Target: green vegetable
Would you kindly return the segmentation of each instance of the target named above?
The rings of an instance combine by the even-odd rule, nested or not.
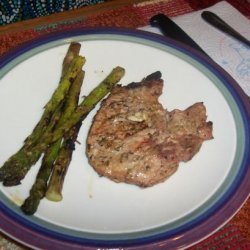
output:
[[[64,181],[69,165],[71,161],[73,152],[75,148],[75,142],[76,140],[82,123],[80,122],[79,122],[68,131],[67,135],[65,135],[63,144],[59,152],[58,157],[55,162],[52,174],[49,182],[48,187],[46,194],[46,198],[49,200],[54,201],[61,201],[62,199],[62,192]]]
[[[51,173],[53,166],[55,159],[56,161],[61,144],[61,139],[59,139],[59,140],[52,144],[47,150],[43,158],[42,163],[42,164],[36,177],[35,183],[33,184],[28,197],[25,200],[21,207],[22,210],[25,214],[30,215],[34,214],[36,212],[39,205],[40,201],[45,195],[47,188],[47,182]]]
[[[70,117],[67,121],[64,120],[63,122],[59,121],[57,128],[52,134],[50,133],[44,135],[44,142],[48,142],[48,141],[52,142],[55,141],[61,137],[72,127],[80,121],[84,119],[88,114],[96,105],[99,101],[107,95],[110,91],[120,80],[124,75],[125,74],[125,70],[121,67],[117,66],[119,67],[114,68],[108,76],[95,88],[91,91],[79,105],[76,110]]]
[[[47,183],[50,176],[56,159],[62,143],[62,138],[61,138],[50,145],[45,152],[43,158],[41,166],[36,177],[36,179],[30,191],[29,196],[25,200],[21,207],[22,210],[25,214],[30,215],[35,213],[39,205],[40,201],[45,195],[47,188]],[[84,75],[83,72],[79,73],[74,82],[71,86],[68,94],[66,100],[62,104],[58,106],[53,115],[53,120],[58,120],[61,116],[63,111],[67,112],[71,114],[75,109],[78,105],[79,97]],[[78,56],[81,46],[79,43],[72,42],[70,45],[63,61],[62,71],[61,76],[64,77],[71,64],[72,60]]]
[[[13,155],[8,159],[0,169],[0,181],[6,186],[11,186],[20,184],[20,181],[24,178],[30,167],[36,163],[46,149],[49,144],[45,145],[45,144],[37,150],[36,145],[40,143],[43,136],[45,132],[48,128],[48,126],[53,127],[51,124],[56,123],[56,120],[51,121],[53,115],[57,109],[60,109],[60,106],[66,95],[72,83],[77,76],[81,71],[82,67],[85,62],[85,58],[77,55],[72,60],[70,64],[62,70],[67,73],[62,77],[58,86],[48,103],[46,105],[42,116],[40,120],[30,135],[26,139],[22,147]]]

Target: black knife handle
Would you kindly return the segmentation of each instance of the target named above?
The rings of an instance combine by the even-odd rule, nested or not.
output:
[[[158,27],[165,36],[169,37],[178,41],[184,43],[208,56],[201,47],[188,36],[180,27],[164,14],[157,14],[150,19],[150,22],[151,26],[156,27]]]
[[[244,43],[249,46],[250,46],[250,41],[248,40],[235,30],[225,22],[218,16],[214,13],[209,11],[203,11],[201,15],[204,20],[216,28],[223,32],[224,32],[229,35]]]

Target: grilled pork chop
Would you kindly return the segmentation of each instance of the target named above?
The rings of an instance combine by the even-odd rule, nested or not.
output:
[[[203,141],[212,138],[212,122],[206,122],[206,110],[203,103],[197,103],[183,111],[177,109],[170,112],[166,111],[159,102],[158,99],[162,92],[163,84],[160,72],[156,72],[137,83],[132,83],[123,87],[118,85],[114,88],[109,96],[103,101],[100,109],[97,113],[95,117],[87,139],[87,154],[90,163],[93,167],[101,176],[105,176],[116,182],[123,182],[137,185],[143,187],[148,187],[164,181],[176,171],[180,161],[189,161],[199,150]]]

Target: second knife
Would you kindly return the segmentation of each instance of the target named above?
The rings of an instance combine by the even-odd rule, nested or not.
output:
[[[191,38],[191,37],[186,34],[178,25],[165,15],[163,14],[157,14],[150,19],[150,25],[154,27],[158,27],[164,35],[168,37],[183,43],[201,52],[207,56],[208,56],[204,50],[194,41]]]

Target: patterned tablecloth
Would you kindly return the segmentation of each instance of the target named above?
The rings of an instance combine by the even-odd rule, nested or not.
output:
[[[0,56],[2,56],[13,48],[33,39],[35,39],[45,34],[62,30],[68,30],[74,27],[84,27],[111,26],[133,28],[141,27],[147,25],[150,17],[160,12],[165,14],[171,17],[180,15],[205,8],[219,2],[219,0],[202,0],[198,1],[194,0],[150,0],[137,3],[129,3],[114,9],[110,8],[106,10],[94,12],[90,15],[77,15],[73,18],[67,19],[63,18],[66,13],[61,13],[61,20],[57,18],[56,22],[37,23],[31,28],[23,29],[19,31],[11,32],[12,25],[8,26],[10,31],[2,34],[0,26]],[[250,249],[250,202],[249,199],[230,222],[221,229],[205,240],[190,248],[191,249]],[[27,249],[26,247],[19,244],[2,234],[0,237],[0,250],[12,249]],[[250,4],[245,0],[228,0],[228,2],[240,11],[244,15],[250,19]]]

